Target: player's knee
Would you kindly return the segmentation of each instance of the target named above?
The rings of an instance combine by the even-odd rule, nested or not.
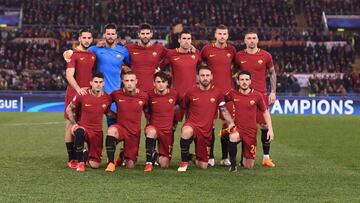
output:
[[[94,169],[98,169],[100,166],[100,162],[94,161],[93,160],[89,160],[89,166]]]
[[[260,123],[261,130],[262,129],[268,129],[268,125],[267,127],[266,123]]]
[[[126,168],[131,169],[133,169],[135,166],[135,162],[132,160],[126,160]]]
[[[151,127],[147,127],[149,128],[146,128],[146,137],[154,139],[156,138],[156,132],[155,128]]]
[[[114,127],[109,127],[107,131],[108,136],[114,136],[115,137],[118,133],[117,129]]]
[[[170,160],[166,157],[162,156],[160,156],[158,162],[159,160],[160,167],[164,169],[168,168],[170,164]]]
[[[253,169],[255,164],[254,163],[255,161],[251,159],[247,159],[245,160],[244,160],[243,164],[245,169]]]
[[[229,140],[232,142],[236,142],[240,141],[240,136],[238,132],[234,132],[229,135]]]
[[[188,126],[184,126],[181,131],[181,137],[185,139],[189,139],[191,138],[193,134],[193,130],[192,127]]]
[[[198,161],[196,161],[196,164],[198,168],[203,169],[207,169],[208,167],[208,162]]]

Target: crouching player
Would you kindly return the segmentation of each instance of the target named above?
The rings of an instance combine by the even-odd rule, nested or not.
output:
[[[230,134],[229,151],[231,164],[230,171],[235,173],[237,170],[236,159],[237,149],[237,145],[240,140],[242,141],[243,163],[244,168],[250,169],[254,167],[256,155],[257,133],[257,125],[256,116],[258,110],[262,112],[264,116],[266,124],[269,128],[267,135],[267,141],[272,143],[274,136],[271,119],[269,111],[266,106],[262,96],[260,92],[258,92],[250,87],[251,83],[251,76],[250,72],[246,71],[241,71],[238,75],[236,81],[239,87],[238,91],[234,90],[228,92],[225,96],[226,101],[231,101],[234,103],[235,111],[235,124],[237,129],[239,133],[234,133]]]
[[[122,74],[122,78],[123,88],[112,92],[111,94],[112,98],[116,105],[117,109],[117,119],[115,124],[111,125],[108,129],[108,134],[106,138],[106,150],[108,158],[108,164],[105,170],[109,172],[114,172],[116,168],[114,161],[114,156],[116,149],[117,142],[124,141],[124,152],[125,164],[127,168],[134,168],[137,160],[138,153],[140,140],[141,126],[141,121],[142,111],[147,108],[148,100],[148,95],[136,88],[137,82],[136,76],[133,72],[129,71]]]
[[[182,128],[181,133],[180,145],[181,151],[181,157],[182,161],[178,169],[179,172],[185,172],[188,167],[188,162],[194,158],[189,153],[190,144],[194,139],[196,157],[195,162],[196,166],[202,169],[206,169],[208,166],[208,162],[210,154],[210,149],[212,136],[213,122],[218,110],[219,104],[224,104],[224,96],[219,89],[215,88],[211,83],[213,76],[211,70],[205,66],[201,66],[198,72],[199,85],[192,88],[186,93],[181,105],[186,111],[186,121]],[[231,116],[227,111],[225,107],[221,105],[221,112],[231,129],[234,125]]]
[[[74,137],[74,146],[77,162],[76,171],[81,172],[85,171],[85,161],[83,155],[84,143],[86,140],[89,153],[88,165],[93,168],[98,168],[100,165],[102,156],[103,136],[102,126],[103,116],[106,113],[110,115],[113,114],[109,111],[109,107],[112,101],[110,96],[103,91],[104,81],[104,77],[102,73],[94,73],[90,82],[91,89],[87,90],[87,94],[83,95],[76,94],[71,103],[67,106],[66,111],[70,121],[73,126],[72,130]],[[75,112],[80,109],[80,116],[78,124],[75,119]]]
[[[174,135],[172,128],[174,119],[175,109],[178,108],[178,95],[177,91],[173,89],[169,89],[169,76],[163,72],[161,71],[154,74],[154,90],[148,92],[149,98],[149,108],[147,114],[148,120],[148,124],[145,129],[146,139],[146,164],[143,172],[151,172],[153,169],[154,157],[154,150],[157,139],[158,141],[158,149],[159,157],[158,161],[161,168],[167,168],[169,167],[172,154]]]

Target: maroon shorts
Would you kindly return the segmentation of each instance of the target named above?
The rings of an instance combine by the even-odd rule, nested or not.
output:
[[[73,129],[73,135],[77,128],[81,128],[84,129],[85,133],[85,140],[87,144],[88,148],[89,156],[89,160],[94,161],[100,163],[102,159],[103,139],[103,131],[97,131],[89,129],[84,128],[86,127],[79,126],[78,127]]]
[[[171,159],[172,155],[173,146],[174,138],[172,130],[159,130],[159,129],[152,125],[148,125],[147,127],[153,127],[156,131],[157,136],[158,134],[158,152],[160,156],[164,156],[170,159]]]
[[[211,132],[207,134],[202,133],[202,132],[199,128],[192,124],[187,122],[182,126],[190,126],[193,130],[193,136],[195,144],[195,150],[196,158],[198,161],[207,162],[209,162],[208,161],[210,157],[211,139],[212,139]]]
[[[263,113],[262,111],[258,109],[257,112],[257,114],[256,119],[258,124],[262,124],[265,125],[266,123],[264,118]],[[269,108],[269,104],[267,94],[265,93],[262,94],[263,98],[263,99],[265,103],[266,108]]]
[[[255,159],[256,157],[256,152],[257,140],[257,136],[256,134],[250,135],[248,134],[240,133],[239,132],[242,143],[242,147],[243,157],[245,157],[247,159]]]
[[[186,111],[181,108],[176,108],[174,114],[174,122],[182,122],[185,112]]]
[[[138,154],[140,141],[140,135],[141,131],[140,131],[136,133],[135,134],[130,132],[125,128],[122,126],[118,124],[114,124],[110,126],[113,127],[115,127],[117,130],[120,138],[121,139],[117,141],[124,141],[124,150],[125,158],[131,160],[135,162],[137,161]]]

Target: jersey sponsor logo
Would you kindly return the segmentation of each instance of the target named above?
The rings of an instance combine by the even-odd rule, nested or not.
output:
[[[199,100],[199,98],[192,98],[192,102],[193,101]]]
[[[159,103],[157,101],[153,101],[150,103],[154,104]]]
[[[192,55],[191,58],[194,59],[196,58],[195,55]]]
[[[106,104],[102,104],[102,108],[105,109],[107,105]]]
[[[261,64],[263,63],[263,60],[260,59],[259,61],[258,59],[258,63]]]
[[[254,100],[250,100],[249,104],[250,102],[250,105],[254,105],[255,103],[255,101]]]
[[[210,102],[213,103],[215,102],[215,98],[210,98]]]
[[[117,54],[116,57],[116,58],[120,59],[121,58],[121,54]]]
[[[152,54],[153,56],[157,56],[157,52],[153,52]]]
[[[90,104],[86,104],[85,102],[85,107],[88,107],[92,105]]]
[[[230,58],[231,56],[231,54],[229,53],[227,53],[227,57]]]
[[[82,57],[80,59],[81,61],[85,59],[86,58]]]
[[[180,59],[179,57],[175,58],[172,60],[176,61]]]
[[[140,100],[139,102],[138,102],[141,107],[144,103],[144,102]]]
[[[137,55],[141,53],[138,52],[133,52],[133,55]]]
[[[215,54],[210,54],[209,56],[210,58],[216,56]]]
[[[241,64],[243,64],[247,62],[248,61],[240,61]]]
[[[171,98],[168,100],[170,104],[172,104],[174,100]]]
[[[125,100],[120,99],[117,101],[121,102],[125,102]]]

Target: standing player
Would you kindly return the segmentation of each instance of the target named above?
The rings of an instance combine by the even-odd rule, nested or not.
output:
[[[208,163],[210,152],[211,139],[212,139],[211,133],[212,131],[214,118],[217,112],[220,103],[224,103],[224,95],[215,87],[211,83],[213,77],[211,71],[208,67],[201,67],[199,70],[199,85],[192,88],[187,92],[182,102],[182,105],[187,114],[186,119],[181,131],[180,147],[181,149],[181,157],[182,161],[178,169],[179,172],[185,172],[188,167],[188,163],[191,158],[189,152],[190,145],[193,139],[195,142],[195,150],[196,158],[195,162],[196,166],[202,169],[206,169],[208,167]],[[230,127],[234,125],[230,115],[225,108],[221,108],[227,113],[223,116],[227,120]]]
[[[89,29],[81,29],[79,32],[79,36],[78,38],[79,44],[74,50],[72,55],[69,59],[69,61],[67,64],[66,74],[66,78],[69,84],[66,91],[65,102],[64,117],[66,120],[65,137],[65,141],[68,154],[68,167],[75,168],[77,164],[75,155],[73,147],[74,147],[73,137],[71,134],[71,130],[72,126],[66,113],[66,108],[76,94],[81,95],[86,95],[93,72],[95,68],[95,62],[96,58],[94,54],[88,51],[88,49],[93,40],[92,34]],[[79,115],[75,115],[77,120]]]
[[[227,43],[228,37],[229,39],[228,28],[224,25],[220,25],[216,27],[215,34],[215,43],[211,43],[204,46],[201,52],[202,59],[205,61],[212,71],[213,75],[213,85],[222,91],[223,95],[232,89],[232,71],[233,63],[236,52],[235,47]],[[223,118],[222,119],[221,141],[222,155],[222,160],[220,161],[220,165],[230,166],[230,163],[228,156],[227,144],[228,136],[225,130],[227,127]],[[211,146],[209,164],[210,166],[214,166],[215,162],[214,157],[214,143],[215,139],[214,132],[215,129],[213,129],[212,141]],[[226,106],[229,112],[233,114],[233,105],[230,101]]]
[[[240,140],[242,141],[243,150],[242,159],[242,164],[245,168],[250,169],[254,167],[256,155],[257,133],[257,116],[258,112],[261,112],[268,127],[268,130],[266,135],[266,139],[269,143],[273,141],[274,137],[271,119],[268,107],[265,103],[262,93],[250,88],[251,82],[251,76],[250,72],[246,71],[241,71],[237,76],[236,81],[239,87],[238,91],[233,90],[228,93],[225,97],[227,101],[232,101],[234,104],[236,114],[235,115],[235,124],[239,133],[230,134],[229,149],[231,163],[230,172],[237,172],[236,156],[237,152],[237,145]]]
[[[116,144],[121,141],[125,142],[124,143],[124,148],[125,164],[127,168],[134,168],[137,160],[139,145],[140,141],[141,125],[141,121],[142,111],[147,108],[148,100],[148,95],[144,92],[136,88],[137,81],[136,76],[133,72],[129,71],[122,74],[122,82],[124,86],[123,88],[115,91],[111,94],[113,100],[116,104],[117,110],[117,119],[116,124],[111,125],[108,129],[108,134],[106,138],[106,148],[108,159],[108,163],[106,171],[110,172],[114,172],[116,167],[114,161],[114,156],[116,149]]]
[[[104,79],[105,83],[104,90],[109,95],[112,91],[120,89],[121,85],[120,78],[120,74],[122,69],[123,63],[130,65],[130,56],[128,50],[122,46],[117,44],[117,25],[111,23],[104,26],[104,30],[103,37],[105,40],[105,47],[90,46],[89,50],[95,54],[97,59],[97,71],[104,73]],[[107,117],[107,123],[109,127],[113,123],[117,120],[110,118],[112,117]],[[114,111],[116,111],[115,104],[113,104],[111,108]],[[63,53],[67,56],[68,54]]]
[[[135,73],[138,80],[137,86],[140,90],[144,91],[148,91],[153,90],[154,86],[153,85],[153,76],[160,62],[164,56],[166,51],[165,47],[159,43],[153,44],[150,41],[153,35],[153,30],[149,24],[144,23],[139,26],[138,31],[138,35],[140,42],[132,44],[127,44],[125,47],[128,49],[131,56],[131,70]]]
[[[86,90],[86,94],[77,94],[73,99],[71,103],[67,106],[66,111],[70,121],[73,126],[74,144],[77,162],[76,171],[81,172],[85,171],[85,161],[83,156],[84,142],[87,142],[89,153],[89,160],[88,164],[93,168],[97,168],[100,166],[102,155],[103,139],[102,122],[104,113],[108,112],[112,101],[110,96],[103,91],[104,81],[104,77],[102,73],[95,73],[90,82],[91,89]],[[78,121],[76,120],[74,112],[78,110],[80,111],[80,117]]]
[[[151,172],[153,169],[153,157],[156,140],[158,140],[158,144],[159,162],[161,168],[167,168],[169,167],[172,154],[174,134],[172,130],[175,108],[177,108],[178,100],[178,95],[176,90],[169,88],[169,76],[163,72],[159,70],[154,76],[154,87],[153,91],[148,92],[149,99],[148,124],[145,130],[146,138],[146,165],[144,169],[145,172]]]
[[[244,41],[246,45],[246,49],[238,52],[236,55],[235,60],[240,70],[246,70],[250,72],[252,76],[252,88],[260,92],[263,96],[267,107],[275,102],[276,98],[276,74],[275,69],[273,63],[271,54],[257,47],[259,40],[256,32],[251,31],[246,33]],[[260,111],[257,116],[257,121],[261,127],[261,134],[263,149],[263,160],[262,165],[266,167],[275,167],[275,165],[270,158],[269,154],[270,150],[270,142],[266,139],[267,137],[268,127],[265,122],[264,117]],[[267,70],[270,74],[271,93],[269,95],[269,100],[267,97],[266,78]]]
[[[191,32],[184,31],[180,33],[178,41],[179,41],[180,47],[172,50],[168,50],[164,59],[161,64],[160,68],[164,68],[169,64],[171,68],[173,88],[177,90],[181,101],[185,94],[185,93],[195,85],[196,85],[196,73],[197,65],[201,63],[201,55],[198,50],[192,51],[195,48],[191,45],[192,41]],[[174,131],[178,121],[182,121],[184,112],[180,110],[175,112]]]

